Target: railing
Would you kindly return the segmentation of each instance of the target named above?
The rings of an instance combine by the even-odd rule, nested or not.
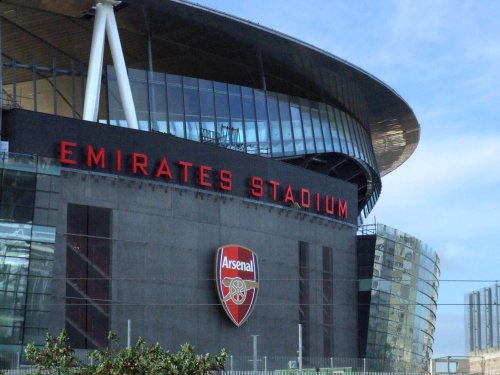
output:
[[[59,161],[54,159],[40,156],[5,152],[0,152],[0,169],[5,169],[28,172],[52,175],[60,175],[60,168]]]

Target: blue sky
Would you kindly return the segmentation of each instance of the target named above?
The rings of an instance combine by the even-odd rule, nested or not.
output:
[[[412,107],[421,125],[421,139],[417,150],[405,164],[384,178],[382,196],[370,218],[415,235],[438,251],[441,258],[441,279],[435,347],[434,356],[461,355],[465,354],[464,311],[464,293],[495,283],[500,277],[500,247],[495,241],[500,232],[500,98],[500,28],[498,24],[500,2],[493,0],[472,1],[440,0],[355,1],[343,0],[197,0],[198,3],[253,21],[315,45],[355,64],[382,80],[397,91]],[[492,280],[480,282],[446,280]]]

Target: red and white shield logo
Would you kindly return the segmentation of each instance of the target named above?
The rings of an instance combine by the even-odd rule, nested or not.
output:
[[[225,311],[236,326],[241,326],[249,317],[255,305],[257,297],[259,285],[258,260],[256,254],[250,249],[237,245],[226,245],[217,249],[215,271],[215,280],[218,294]]]

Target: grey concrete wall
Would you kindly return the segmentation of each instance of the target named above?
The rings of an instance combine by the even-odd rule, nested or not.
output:
[[[311,315],[310,348],[311,355],[323,356],[322,299],[322,247],[327,246],[333,249],[334,292],[333,325],[334,356],[357,357],[357,334],[356,229],[333,221],[292,209],[268,205],[243,199],[150,182],[107,176],[99,176],[77,171],[64,171],[61,180],[61,195],[57,230],[60,235],[66,232],[66,205],[70,203],[107,207],[113,209],[112,224],[113,242],[111,327],[124,341],[126,337],[127,318],[132,320],[134,340],[140,336],[151,342],[158,341],[170,350],[176,350],[181,343],[188,342],[194,344],[200,352],[214,352],[224,347],[233,355],[251,355],[252,349],[251,335],[259,334],[259,354],[269,356],[296,356],[298,345],[299,292],[298,271],[299,240],[309,242]],[[257,304],[249,320],[240,328],[235,327],[220,306],[213,279],[215,251],[220,245],[236,243],[253,249],[259,256],[261,282]],[[65,277],[65,242],[63,237],[57,244],[55,278]],[[60,329],[64,324],[64,309],[58,305],[53,312],[52,330]],[[61,283],[57,283],[54,298],[59,301],[65,300]]]

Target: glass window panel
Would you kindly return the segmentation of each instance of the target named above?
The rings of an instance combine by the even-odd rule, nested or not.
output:
[[[282,147],[281,132],[281,125],[279,115],[278,103],[276,94],[268,93],[268,99],[267,101],[269,117],[271,132],[271,138],[272,152],[273,156],[281,156],[283,153]]]
[[[285,155],[293,155],[295,152],[292,131],[292,126],[290,116],[290,109],[288,100],[287,96],[278,93],[279,107],[279,113],[281,120],[282,133],[284,152]]]
[[[182,77],[178,75],[170,74],[166,74],[167,81],[169,85],[171,84],[182,85]]]
[[[208,133],[206,134],[207,140],[215,140],[216,135],[212,133],[211,132],[215,132],[216,131],[215,127],[215,123],[213,118],[208,118],[202,117],[201,120],[201,125],[202,129],[207,129],[205,130],[211,131]]]
[[[167,91],[168,107],[169,115],[174,114],[179,116],[184,114],[183,93],[182,87],[169,85],[167,87]]]
[[[346,140],[347,148],[349,155],[354,155],[353,145],[352,144],[352,140],[349,127],[347,120],[348,117],[345,112],[341,111],[340,110],[341,120],[341,124],[343,127],[345,139]]]
[[[334,112],[333,108],[331,106],[327,106],[327,112],[330,131],[332,135],[332,140],[333,148],[335,152],[342,152],[342,150],[340,144],[340,137],[339,135],[337,121]]]
[[[362,141],[360,131],[360,125],[355,121],[353,121],[353,127],[357,146],[360,159],[365,160],[365,152]]]
[[[148,104],[149,96],[148,87],[146,81],[141,82],[131,81],[131,87],[138,123],[139,121],[139,128],[142,130],[149,130],[149,102]]]
[[[353,155],[359,158],[360,156],[355,129],[355,124],[353,120],[352,116],[346,114],[346,117],[350,136],[352,145]]]
[[[13,187],[25,189],[35,189],[36,185],[36,176],[32,173],[28,173],[19,171],[11,170],[3,170],[3,177],[2,182],[3,186],[9,187]]]
[[[35,190],[27,190],[14,188],[10,188],[4,187],[2,190],[2,204],[7,205],[32,206],[34,206],[35,194]]]
[[[228,84],[228,90],[229,94],[240,95],[241,95],[241,91],[240,86],[232,84]]]
[[[151,90],[152,94],[151,107],[152,129],[154,130],[166,133],[168,131],[167,126],[167,105],[166,86],[163,84],[153,84]]]
[[[32,230],[32,240],[42,242],[55,243],[55,239],[56,231],[54,227],[41,226],[37,225],[33,225]]]
[[[313,129],[311,120],[311,116],[309,111],[309,107],[302,105],[301,108],[302,121],[303,125],[305,141],[306,149],[306,153],[315,153],[315,147],[314,140],[315,137],[313,133]]]
[[[301,118],[300,109],[297,105],[291,104],[290,107],[291,117],[293,128],[293,134],[295,141],[295,153],[299,155],[305,153],[304,134],[303,136],[302,123]]]
[[[9,257],[5,256],[0,258],[0,268],[2,274],[9,274],[26,275],[28,271],[29,263],[29,259],[25,258]]]
[[[192,140],[199,141],[199,135],[200,123],[199,118],[188,116],[186,118],[186,138]]]
[[[230,111],[231,115],[231,119],[241,119],[242,117],[242,109],[241,96],[237,95],[229,95]]]
[[[28,224],[20,224],[12,223],[0,222],[0,238],[6,239],[31,240],[31,232],[32,226]]]
[[[324,138],[326,150],[328,152],[336,151],[333,144],[332,132],[332,128],[328,118],[328,114],[326,108],[326,106],[322,105],[320,107],[320,114],[321,124],[323,131]]]
[[[30,257],[29,242],[25,241],[21,241],[11,240],[0,239],[0,256],[17,257],[26,258]]]
[[[30,172],[36,172],[36,162],[34,157],[30,155],[9,154],[4,156],[3,161],[3,165],[4,169],[9,170],[14,170],[21,173],[23,173],[19,171]],[[32,176],[33,180],[35,178],[33,174]]]
[[[17,103],[19,107],[25,110],[34,111],[34,90],[33,79],[22,82],[18,82],[16,90],[17,90]],[[57,77],[57,82],[58,88],[61,87],[67,88],[66,89],[64,94],[68,94],[67,98],[71,98],[71,77],[62,77]],[[66,104],[60,94],[57,96],[58,102],[58,114],[71,114],[71,108],[65,108]],[[4,91],[6,86],[8,87],[11,85],[4,85]],[[6,97],[4,100],[8,100]]]
[[[52,275],[52,269],[53,261],[48,259],[30,259],[29,266],[29,270],[30,278],[34,276],[37,276],[50,278]],[[36,282],[36,280],[35,280],[31,282]]]
[[[166,76],[164,73],[156,72],[152,72],[151,76],[151,82],[155,83],[164,84],[165,84],[166,80]]]
[[[267,120],[268,116],[266,106],[266,98],[264,92],[263,92],[259,90],[255,90],[255,100],[256,116],[257,120]]]
[[[22,343],[22,321],[18,320],[11,315],[9,311],[0,311],[0,324],[6,324],[1,326],[0,327],[0,341],[5,344],[13,344],[18,345]]]
[[[229,113],[228,98],[227,94],[216,92],[215,95],[215,106],[216,114],[217,118],[225,119],[229,119]]]
[[[209,117],[213,117],[215,115],[214,100],[214,95],[212,91],[206,91],[202,90],[199,94],[200,94],[200,102],[201,116]]]
[[[241,91],[243,96],[253,96],[253,89],[249,87],[243,86],[241,86]]]
[[[255,123],[254,121],[245,121],[245,135],[246,149],[248,153],[252,153],[254,154],[258,152],[257,137]]]
[[[31,258],[34,259],[54,259],[54,244],[38,242],[32,242],[31,245]]]
[[[269,142],[269,138],[268,125],[267,121],[257,121],[257,128],[259,140],[258,145],[259,143],[259,154],[266,155],[270,154]]]
[[[335,121],[334,141],[335,143],[335,135],[338,135],[338,138],[341,152],[347,154],[348,152],[347,145],[344,133],[341,116],[339,110],[335,108],[333,111],[332,115],[334,116]]]
[[[14,291],[0,290],[0,308],[7,308],[18,309],[22,309],[24,305],[26,300],[26,295],[24,287],[23,289],[18,291]]]
[[[169,129],[171,134],[178,137],[184,138],[184,125],[183,116],[181,115],[173,114],[169,114]]]
[[[200,89],[213,90],[213,82],[208,80],[200,79],[199,80],[199,85]]]
[[[218,123],[219,132],[221,135],[221,142],[227,147],[240,150],[243,149],[243,142],[242,140],[244,136],[242,129],[243,129],[243,122],[240,120],[232,120],[231,124],[225,123]]]
[[[359,124],[357,129],[358,131],[358,136],[360,143],[361,154],[362,158],[366,163],[370,164],[368,155],[368,151],[366,141],[365,131],[363,127]]]
[[[255,114],[254,102],[253,97],[243,97],[243,111],[244,119],[247,120],[254,120],[256,119]]]
[[[137,69],[129,68],[127,72],[128,72],[129,79],[132,81],[133,80],[141,82],[146,82],[146,76],[147,72],[146,71],[141,69]]]
[[[200,114],[200,104],[199,99],[198,90],[193,88],[188,87],[184,87],[184,98],[185,112],[186,116],[191,115],[199,116]]]
[[[214,82],[214,90],[219,92],[226,93],[227,93],[227,84],[222,82]]]
[[[183,76],[183,83],[184,87],[191,87],[197,89],[198,87],[198,82],[197,78],[195,78]]]
[[[325,152],[325,146],[324,142],[323,131],[320,120],[320,114],[318,110],[316,109],[311,109],[311,115],[314,133],[315,139],[316,148],[317,152]]]

